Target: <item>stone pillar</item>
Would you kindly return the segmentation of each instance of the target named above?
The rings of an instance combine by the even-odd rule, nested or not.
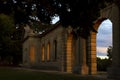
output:
[[[81,37],[81,41],[79,42],[81,42],[80,47],[81,47],[81,51],[80,64],[80,72],[78,72],[82,75],[87,75],[88,73],[88,67],[86,61],[87,57],[86,59],[86,39],[82,38]]]
[[[89,64],[89,74],[91,74],[92,75],[97,73],[97,69],[96,56],[96,33],[95,32],[91,32],[91,35],[89,41],[90,39],[89,43],[88,47],[89,45],[89,52],[88,50],[89,54],[89,62],[88,60]]]
[[[113,45],[112,60],[112,64],[110,68],[108,70],[108,78],[115,80],[120,80],[120,10],[118,6],[114,6],[113,9],[114,10],[112,15],[113,15],[112,19],[113,25]]]
[[[67,45],[66,47],[67,42],[66,44],[67,37],[67,33],[65,32],[67,32],[64,27],[61,35],[61,67],[60,71],[65,72],[66,70],[66,49]]]
[[[72,58],[72,41],[73,35],[71,34],[69,34],[67,39],[66,50],[66,71],[68,72],[72,72],[72,63],[73,65]]]

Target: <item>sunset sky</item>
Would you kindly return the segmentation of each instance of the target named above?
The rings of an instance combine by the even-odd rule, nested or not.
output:
[[[102,57],[100,58],[105,58],[107,54],[107,50],[108,46],[112,46],[112,22],[108,19],[104,21],[103,21],[100,26],[98,30],[97,37],[97,56]]]

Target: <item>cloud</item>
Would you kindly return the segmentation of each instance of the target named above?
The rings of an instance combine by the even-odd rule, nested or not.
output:
[[[107,56],[107,50],[108,46],[112,46],[112,25],[111,21],[107,19],[108,20],[106,20],[103,22],[101,24],[98,30],[97,37],[97,56],[102,57],[100,58],[105,57]]]
[[[109,47],[97,47],[97,52],[99,53],[106,54],[107,52],[107,48]]]
[[[105,20],[99,25],[102,26],[103,26],[107,28],[108,29],[112,27],[112,22],[108,19],[106,20]]]
[[[107,47],[97,47],[97,57],[104,58],[108,58],[107,55]]]
[[[98,31],[98,33],[103,34],[107,34],[112,33],[112,22],[108,19],[104,21],[100,24]]]
[[[110,35],[106,36],[99,36],[97,39],[97,46],[100,47],[107,47],[112,45],[112,36]]]
[[[103,22],[102,23],[99,28],[98,30],[97,37],[97,46],[102,47],[107,47],[111,45],[112,45],[112,24],[110,20],[106,20]]]
[[[108,58],[108,56],[96,56],[99,57],[102,59]]]
[[[103,28],[105,29],[101,29],[102,27],[98,29],[98,34],[104,34],[109,35],[109,33],[112,33],[112,27],[108,29],[105,27]]]

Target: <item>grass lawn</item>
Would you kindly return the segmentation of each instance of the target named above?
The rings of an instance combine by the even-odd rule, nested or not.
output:
[[[91,76],[88,77],[87,75],[87,77],[75,75],[76,74],[60,74],[52,73],[48,73],[37,71],[25,70],[21,69],[7,68],[0,67],[0,80],[104,80],[102,79],[98,79],[94,77],[89,77]]]

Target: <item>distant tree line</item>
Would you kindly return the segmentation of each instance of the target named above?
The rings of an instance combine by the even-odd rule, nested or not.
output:
[[[21,36],[22,36],[21,34],[22,32],[20,28],[15,27],[13,18],[10,16],[4,14],[0,14],[0,65],[14,65],[12,64],[16,65],[19,64],[22,60],[22,53],[21,55],[22,51],[22,47]]]
[[[100,71],[107,71],[107,69],[111,66],[112,62],[112,46],[109,46],[107,49],[107,54],[108,58],[102,59],[99,57],[97,57],[97,70]]]

